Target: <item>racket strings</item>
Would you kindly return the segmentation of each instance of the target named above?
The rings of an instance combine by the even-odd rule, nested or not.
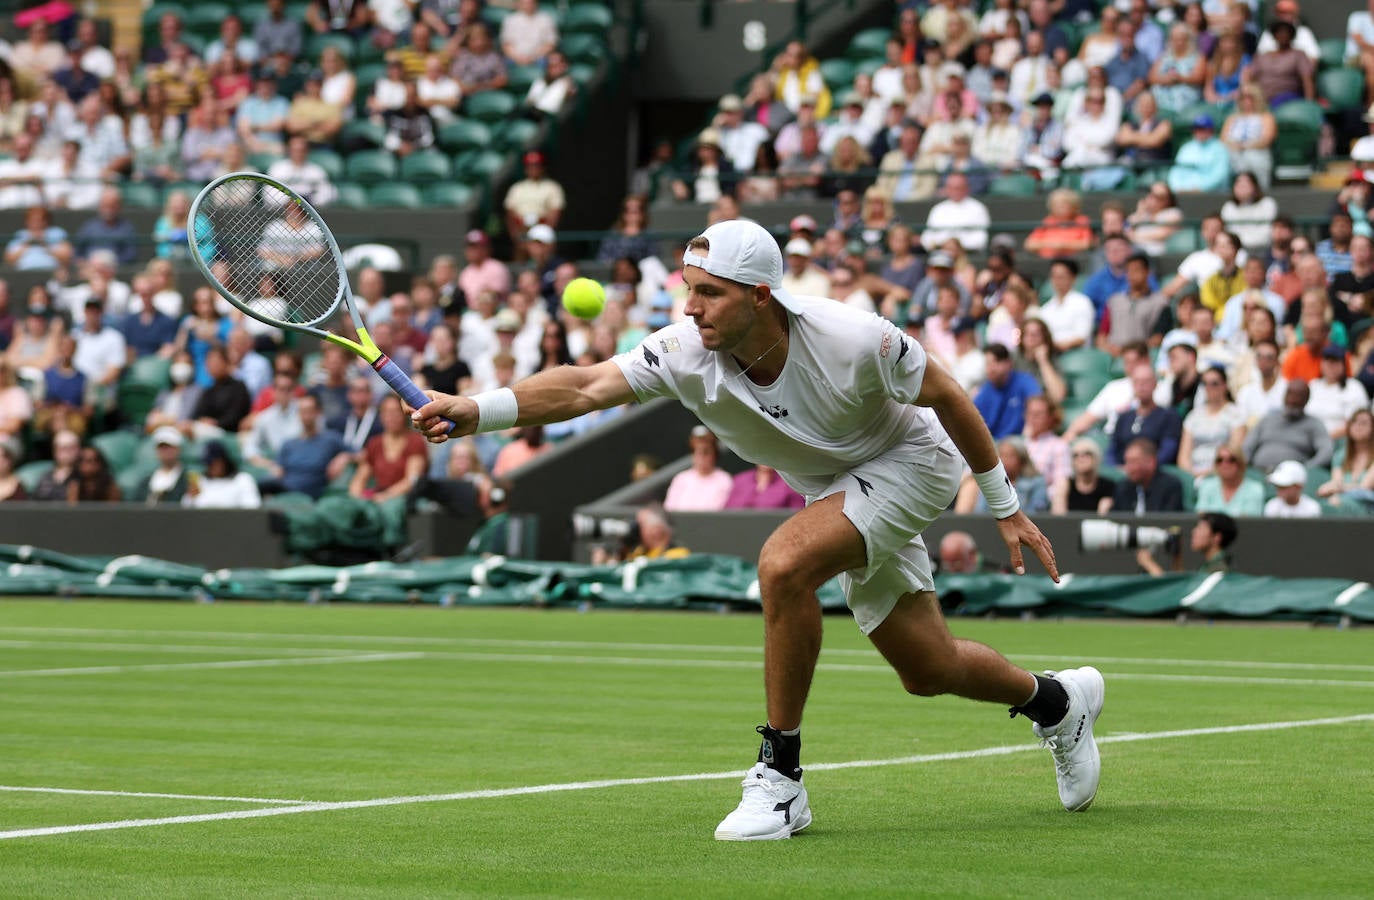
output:
[[[198,250],[214,276],[236,301],[266,318],[289,324],[317,324],[333,315],[341,299],[339,270],[322,229],[287,192],[252,178],[234,178],[218,184],[200,203],[194,233]]]

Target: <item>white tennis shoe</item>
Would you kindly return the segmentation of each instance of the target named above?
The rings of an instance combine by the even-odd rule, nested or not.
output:
[[[1059,795],[1064,808],[1069,811],[1085,811],[1094,800],[1100,777],[1100,756],[1093,734],[1093,727],[1104,705],[1105,685],[1101,672],[1090,666],[1058,672],[1045,672],[1063,686],[1069,698],[1068,712],[1061,722],[1049,728],[1033,725],[1033,731],[1043,745],[1050,749],[1054,758]]]
[[[739,806],[717,826],[714,835],[717,840],[730,841],[755,841],[787,839],[813,822],[806,789],[801,782],[793,780],[759,762],[748,771],[743,780],[743,796]]]

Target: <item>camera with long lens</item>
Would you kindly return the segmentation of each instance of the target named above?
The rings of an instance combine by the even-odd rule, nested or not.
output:
[[[638,521],[612,517],[603,517],[584,514],[573,514],[573,532],[577,539],[589,541],[602,541],[622,553],[640,544],[641,536]]]
[[[1138,526],[1131,524],[1124,524],[1101,519],[1086,519],[1080,525],[1079,546],[1081,551],[1091,553],[1110,551],[1145,549],[1155,550],[1161,548],[1169,555],[1177,554],[1181,547],[1180,537],[1181,529],[1177,527]]]

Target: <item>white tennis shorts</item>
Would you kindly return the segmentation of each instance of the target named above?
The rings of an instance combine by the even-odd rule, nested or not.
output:
[[[814,501],[844,491],[843,512],[864,538],[867,566],[842,573],[839,577],[848,604],[861,631],[867,636],[885,620],[903,594],[934,589],[932,566],[921,533],[949,507],[958,491],[964,467],[957,453],[947,446],[915,446],[904,443],[838,477]]]

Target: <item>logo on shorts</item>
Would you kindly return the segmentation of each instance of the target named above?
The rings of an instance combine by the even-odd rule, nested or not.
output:
[[[862,478],[857,475],[853,475],[860,487],[862,493],[865,497],[869,496],[873,486],[871,483]]]
[[[760,405],[759,410],[776,419],[786,418],[789,414],[788,410],[778,405],[767,407]]]
[[[643,353],[646,363],[651,367],[655,367],[660,365],[659,357],[652,352],[647,345],[643,345]]]

